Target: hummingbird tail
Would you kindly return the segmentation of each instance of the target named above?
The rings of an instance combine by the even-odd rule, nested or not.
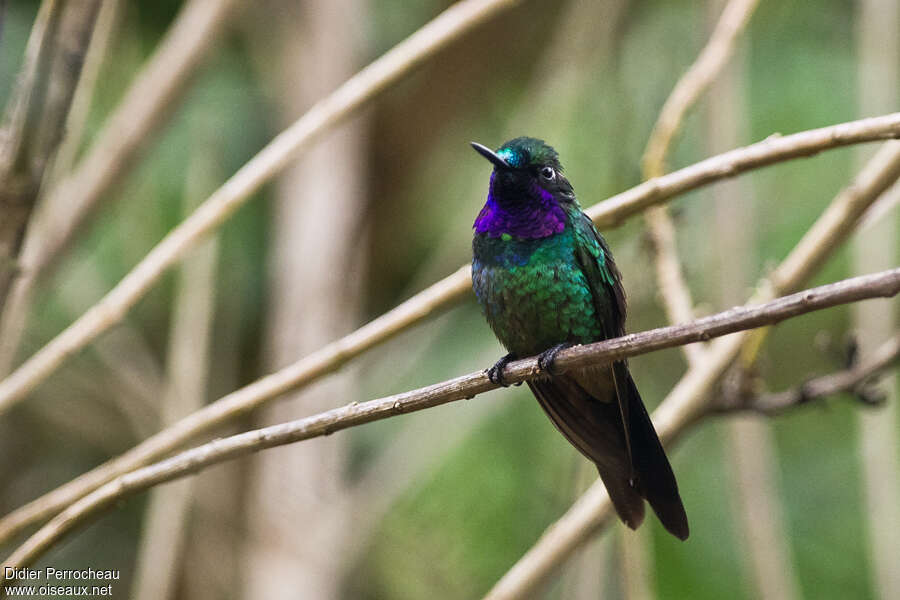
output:
[[[533,380],[528,383],[542,407],[559,430],[580,452],[595,463],[618,516],[630,528],[635,529],[643,522],[645,498],[669,533],[683,540],[688,537],[689,527],[672,469],[625,363],[620,362],[611,367],[591,368],[546,379]]]
[[[532,380],[528,383],[542,407],[560,432],[584,455],[595,463],[619,518],[630,528],[635,529],[643,522],[645,513],[644,498],[637,488],[632,484],[633,472],[628,454],[618,406],[609,399],[615,393],[607,371],[606,379],[608,384],[602,393],[606,397],[604,401],[598,401],[592,394],[597,394],[597,390],[586,391],[573,376],[563,375],[547,379]],[[592,375],[592,381],[600,381]]]
[[[619,393],[627,398],[629,435],[632,449],[634,467],[637,474],[637,487],[642,496],[646,498],[664,527],[672,534],[684,541],[689,535],[689,525],[673,471],[634,382],[624,363],[615,363]]]

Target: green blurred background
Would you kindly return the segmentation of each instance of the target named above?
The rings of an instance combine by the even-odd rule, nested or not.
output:
[[[262,191],[221,228],[214,278],[214,305],[205,400],[213,400],[381,314],[470,259],[471,224],[486,195],[488,167],[467,145],[472,139],[493,147],[518,134],[544,138],[557,148],[584,207],[640,183],[640,158],[654,120],[672,87],[702,47],[723,3],[680,0],[614,0],[607,2],[527,2],[476,29],[381,96],[374,105],[324,139],[322,154]],[[271,480],[262,456],[215,468],[195,478],[176,565],[153,575],[174,582],[171,598],[268,597],[261,585],[285,598],[474,598],[485,593],[590,483],[593,471],[552,427],[526,389],[510,389],[263,453],[294,468]],[[151,146],[39,291],[18,360],[36,351],[121,279],[185,215],[185,202],[198,203],[314,101],[445,8],[449,2],[394,0],[268,1],[244,5]],[[707,422],[687,436],[671,454],[693,530],[686,544],[669,537],[652,517],[637,536],[617,525],[562,568],[544,592],[546,598],[638,597],[626,573],[633,567],[656,598],[761,598],[753,578],[741,506],[764,495],[780,537],[785,598],[879,598],[871,556],[856,403],[849,397],[826,400],[754,427],[766,480],[748,488],[734,468],[741,438],[725,418]],[[130,340],[123,346],[90,348],[71,360],[28,400],[0,420],[0,513],[8,511],[132,446],[161,426],[160,406],[178,284],[170,273],[113,332]],[[862,117],[858,80],[861,1],[761,2],[725,79],[692,110],[669,155],[672,170],[737,145]],[[743,301],[760,278],[787,253],[860,165],[860,151],[846,148],[754,172],[731,184],[705,188],[672,201],[682,259],[699,312],[710,313]],[[245,417],[231,432],[410,389],[488,366],[503,353],[469,296],[463,303],[369,352],[344,371],[270,411]],[[842,367],[852,310],[840,307],[780,324],[764,347],[758,374],[765,389],[779,390]],[[86,124],[85,148],[175,17],[179,1],[121,2]],[[146,525],[147,495],[125,502],[54,549],[40,564],[122,569],[116,597],[138,597],[136,577]],[[641,218],[606,233],[622,270],[630,304],[628,329],[636,331],[665,324]],[[9,97],[38,3],[14,0],[7,6],[0,49],[0,100]],[[633,375],[650,407],[658,403],[686,369],[682,354],[676,348],[631,360]],[[829,282],[856,273],[848,243],[809,284]],[[742,247],[722,252],[721,219],[738,224]],[[280,340],[278,317],[296,325],[293,340]],[[733,127],[722,131],[714,111],[724,103]],[[307,325],[290,312],[308,310],[322,325]],[[333,44],[346,50],[332,66]],[[897,223],[896,209],[882,218]]]

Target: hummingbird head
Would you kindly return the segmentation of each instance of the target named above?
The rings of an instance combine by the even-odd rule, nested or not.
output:
[[[487,200],[474,225],[476,231],[496,238],[505,234],[524,239],[538,239],[562,232],[565,227],[565,215],[561,205],[567,203],[576,203],[573,187],[563,175],[557,152],[542,140],[526,137],[519,137],[505,143],[495,152],[480,144],[472,142],[472,147],[494,165]]]

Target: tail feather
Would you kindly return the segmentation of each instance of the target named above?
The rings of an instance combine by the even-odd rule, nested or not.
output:
[[[595,463],[621,521],[633,529],[640,525],[644,517],[644,498],[648,501],[666,529],[681,540],[687,539],[689,532],[688,523],[671,467],[625,363],[615,363],[615,378],[607,367],[586,370],[529,382],[529,386],[554,424],[579,451]],[[629,434],[626,439],[626,420]]]
[[[629,428],[633,447],[637,449],[634,454],[635,469],[639,475],[641,491],[666,529],[681,540],[685,540],[689,535],[688,519],[679,493],[676,478],[634,382],[624,363],[616,363],[617,372],[623,371],[625,376],[624,390],[628,398],[630,411]]]

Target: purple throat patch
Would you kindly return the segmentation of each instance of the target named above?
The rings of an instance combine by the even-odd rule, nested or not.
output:
[[[505,234],[524,239],[538,239],[561,233],[565,228],[565,214],[551,193],[534,184],[529,198],[515,202],[504,202],[496,196],[494,186],[494,175],[492,172],[490,191],[486,202],[474,224],[475,232],[493,237],[499,237]]]

